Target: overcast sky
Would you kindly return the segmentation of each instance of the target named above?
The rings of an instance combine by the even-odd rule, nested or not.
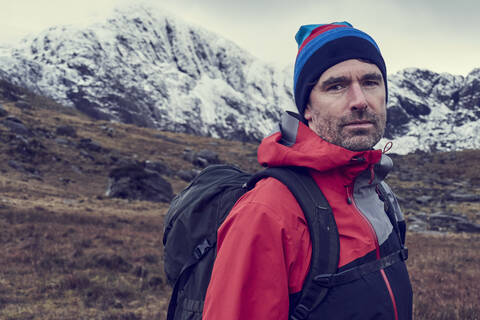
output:
[[[348,21],[358,28],[370,34],[379,44],[387,64],[388,74],[407,67],[415,67],[426,68],[436,72],[448,72],[454,74],[465,75],[474,69],[480,67],[480,1],[474,0],[338,0],[333,1],[309,0],[296,1],[278,0],[143,0],[139,1],[115,0],[0,0],[0,43],[10,43],[29,33],[35,34],[53,25],[64,24],[81,24],[102,20],[115,6],[145,2],[164,7],[185,20],[204,27],[230,39],[261,59],[283,66],[293,64],[297,49],[294,36],[300,24],[325,23],[336,21]]]

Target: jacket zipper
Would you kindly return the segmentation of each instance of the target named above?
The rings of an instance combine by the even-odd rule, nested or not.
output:
[[[353,199],[353,183],[352,186],[347,186],[347,202],[353,205],[355,209],[366,223],[367,224],[374,239],[375,246],[376,250],[376,259],[379,260],[380,258],[380,251],[379,242],[375,231],[371,223],[364,215],[359,209],[356,205]],[[398,312],[395,298],[392,289],[385,271],[382,268],[380,271],[390,296],[394,311],[395,320],[398,320]]]

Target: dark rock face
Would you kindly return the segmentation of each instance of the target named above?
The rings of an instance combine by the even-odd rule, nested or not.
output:
[[[407,133],[409,129],[407,125],[410,120],[410,118],[406,111],[400,106],[395,105],[387,109],[387,123],[385,131],[385,138],[392,139],[397,136],[401,136]]]
[[[127,199],[142,200],[158,202],[170,202],[173,197],[173,193],[171,185],[157,172],[145,168],[145,166],[140,164],[131,164],[112,170],[109,176],[109,183],[106,194],[107,196],[112,197]]]
[[[466,82],[465,86],[459,91],[459,103],[462,107],[467,109],[474,110],[477,117],[479,116],[480,110],[480,68],[473,70],[467,77],[465,82]]]
[[[15,102],[21,99],[22,98],[22,94],[18,88],[14,86],[9,82],[5,80],[9,77],[8,74],[1,70],[0,71],[0,89],[1,95],[7,99],[7,100]]]
[[[398,153],[405,153],[417,150],[432,151],[439,150],[443,151],[458,150],[466,148],[478,148],[480,144],[480,138],[472,138],[480,128],[480,96],[479,92],[480,86],[480,71],[475,68],[467,77],[450,75],[445,73],[439,74],[432,71],[410,68],[389,76],[389,85],[390,93],[387,114],[387,125],[385,135],[387,139],[398,139],[409,142],[402,146],[405,151]]]
[[[398,98],[402,109],[406,111],[406,113],[416,118],[419,118],[420,116],[427,115],[431,113],[431,109],[426,105],[424,104],[420,104],[407,98],[400,96]]]

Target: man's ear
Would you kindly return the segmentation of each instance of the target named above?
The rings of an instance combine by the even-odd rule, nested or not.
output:
[[[304,112],[304,118],[308,121],[310,121],[312,119],[312,115],[311,108],[309,103],[308,102]]]

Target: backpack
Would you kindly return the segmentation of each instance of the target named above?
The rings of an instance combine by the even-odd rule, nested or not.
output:
[[[212,165],[200,172],[190,185],[174,198],[166,215],[163,240],[164,248],[164,267],[168,282],[173,288],[168,309],[167,320],[200,320],[202,316],[204,301],[216,255],[217,230],[223,222],[238,199],[260,180],[267,177],[272,177],[283,183],[295,197],[303,212],[308,225],[312,246],[310,269],[299,297],[290,308],[290,320],[306,319],[310,311],[322,302],[330,287],[352,281],[362,276],[361,272],[370,272],[407,258],[398,253],[394,258],[376,260],[384,262],[375,266],[361,265],[364,269],[357,268],[336,275],[339,258],[339,238],[337,228],[330,205],[306,168],[298,167],[288,167],[268,168],[252,175],[232,166],[226,165]],[[385,207],[393,226],[397,224],[387,208],[393,208],[385,200]],[[384,189],[380,197],[389,200]]]

